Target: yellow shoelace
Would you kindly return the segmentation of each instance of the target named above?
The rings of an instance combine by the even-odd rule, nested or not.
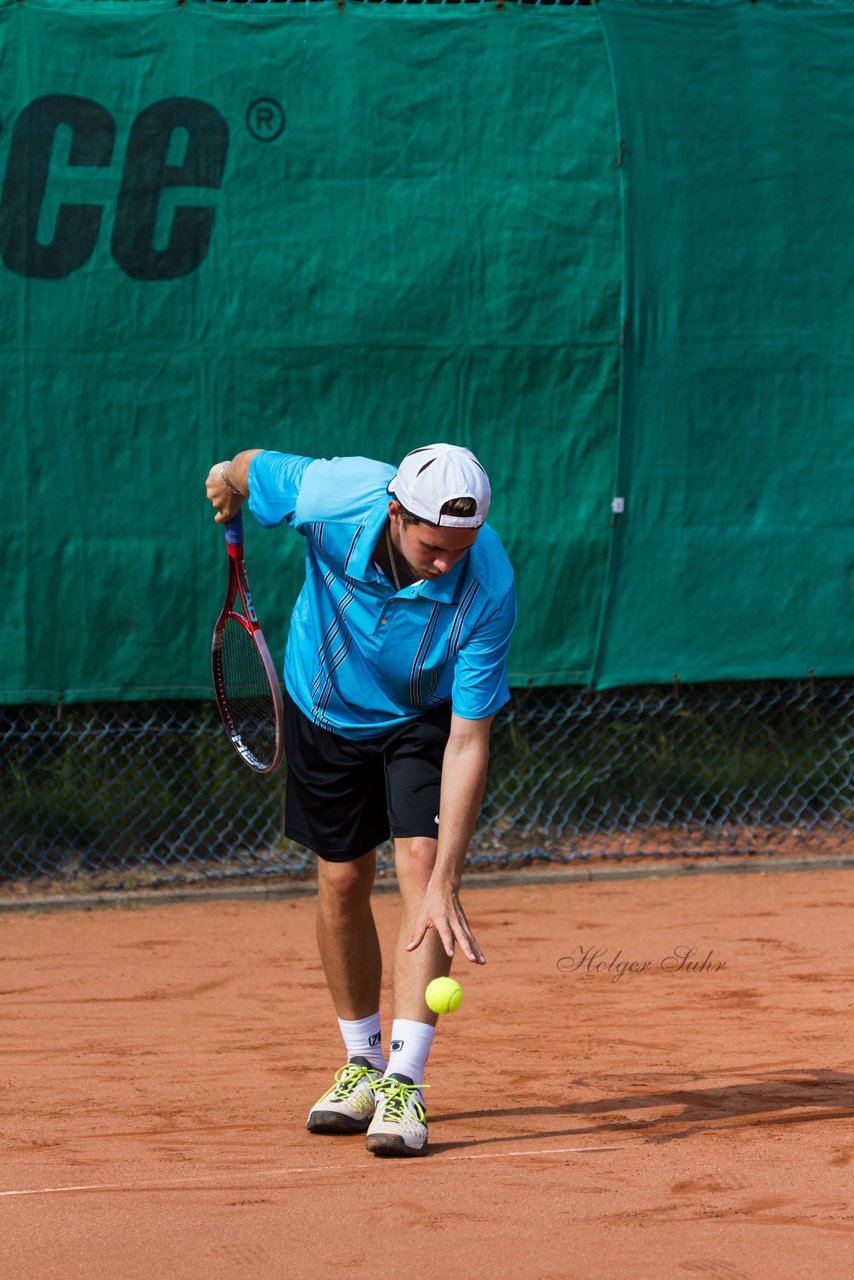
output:
[[[376,1074],[374,1069],[349,1062],[336,1072],[335,1083],[325,1096],[337,1100],[342,1100],[346,1099],[362,1079],[367,1077],[372,1087]]]
[[[407,1084],[387,1077],[374,1087],[375,1093],[384,1097],[385,1103],[383,1116],[393,1122],[400,1122],[407,1113],[422,1123],[426,1123],[426,1111],[418,1094],[421,1090],[430,1087],[424,1084]]]

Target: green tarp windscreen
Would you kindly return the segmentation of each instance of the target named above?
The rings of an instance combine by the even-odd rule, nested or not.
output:
[[[666,680],[845,674],[854,668],[854,183],[848,161],[854,81],[854,8],[847,3],[649,2],[642,0],[603,0],[599,7],[614,67],[623,154],[626,324],[618,486],[626,511],[617,521],[597,683],[605,685]]]
[[[521,617],[510,660],[515,684],[607,684],[850,673],[854,666],[852,508],[854,401],[854,182],[847,162],[854,67],[854,9],[839,0],[602,1],[598,6],[295,4],[0,1],[0,326],[6,562],[0,698],[7,701],[209,695],[208,642],[225,582],[224,548],[202,493],[208,465],[248,446],[321,455],[364,453],[394,462],[412,446],[443,438],[470,444],[488,465],[496,495],[491,516],[517,567]],[[299,538],[248,523],[247,560],[266,635],[280,657],[303,554]]]
[[[203,483],[210,463],[256,445],[323,457],[359,453],[395,462],[411,447],[442,438],[470,444],[488,465],[496,494],[492,515],[517,567],[523,610],[511,664],[517,681],[585,682],[593,665],[606,573],[619,392],[620,219],[615,110],[607,52],[595,9],[544,10],[309,4],[27,3],[0,5],[0,166],[5,177],[0,284],[7,551],[20,571],[7,595],[0,653],[5,700],[205,695],[210,690],[209,641],[226,579],[222,537],[204,500]],[[247,561],[264,629],[278,658],[302,564],[302,540],[286,531],[264,532],[248,522]]]

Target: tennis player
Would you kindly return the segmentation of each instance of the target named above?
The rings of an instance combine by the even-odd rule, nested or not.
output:
[[[475,965],[485,961],[459,898],[463,867],[485,788],[492,717],[509,698],[505,663],[517,611],[513,572],[498,536],[485,522],[491,494],[486,472],[470,450],[436,443],[409,453],[398,468],[362,457],[323,459],[251,449],[211,468],[205,485],[219,523],[233,517],[246,499],[255,518],[266,527],[287,523],[306,540],[306,579],[292,615],[285,657],[286,834],[318,857],[317,933],[320,955],[348,1058],[331,1087],[308,1112],[307,1128],[317,1134],[366,1133],[367,1150],[382,1156],[417,1156],[427,1151],[427,1119],[421,1090],[437,1020],[423,999],[428,981],[448,973],[457,947]],[[392,835],[401,906],[400,927],[393,958],[393,1020],[387,1059],[380,1024],[381,952],[371,906],[377,846]]]

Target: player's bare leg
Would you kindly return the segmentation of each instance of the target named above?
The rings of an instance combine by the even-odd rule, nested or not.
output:
[[[451,961],[436,930],[428,931],[419,947],[411,952],[408,947],[435,864],[437,842],[426,837],[396,840],[396,865],[401,905],[401,915],[394,960],[394,1015],[387,1073],[375,1089],[377,1104],[366,1138],[367,1149],[377,1156],[419,1156],[427,1153],[427,1118],[421,1088],[437,1018],[425,1005],[424,991],[430,981],[449,972]]]
[[[318,903],[316,921],[318,943],[322,964],[349,1056],[346,1063],[336,1074],[334,1083],[310,1109],[306,1127],[313,1133],[338,1135],[365,1132],[377,1105],[373,1087],[380,1081],[385,1060],[379,1045],[380,1035],[379,1003],[381,976],[381,953],[370,902],[375,870],[375,852],[351,862],[340,864],[318,860]]]
[[[437,841],[421,837],[409,839],[399,839],[395,842],[396,870],[401,902],[401,920],[395,949],[393,973],[394,989],[394,1017],[436,1024],[437,1016],[427,1009],[424,1000],[425,987],[434,977],[445,976],[450,972],[451,962],[436,931],[429,930],[422,943],[414,952],[406,950],[431,877],[437,852]]]
[[[321,962],[338,1018],[350,1020],[368,1017],[379,1009],[382,963],[380,947],[371,906],[371,893],[375,877],[376,854],[372,852],[352,862],[335,864],[318,858],[318,897],[316,928]]]

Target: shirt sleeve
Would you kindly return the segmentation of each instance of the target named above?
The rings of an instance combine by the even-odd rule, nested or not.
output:
[[[274,527],[286,521],[291,524],[304,472],[314,459],[310,457],[280,453],[266,450],[252,457],[248,474],[249,492],[249,509],[257,521],[264,527]]]
[[[481,719],[494,715],[510,698],[507,676],[507,658],[517,613],[515,586],[511,585],[510,589],[496,607],[475,629],[471,637],[461,648],[457,656],[452,693],[452,709],[455,714],[466,719]]]

